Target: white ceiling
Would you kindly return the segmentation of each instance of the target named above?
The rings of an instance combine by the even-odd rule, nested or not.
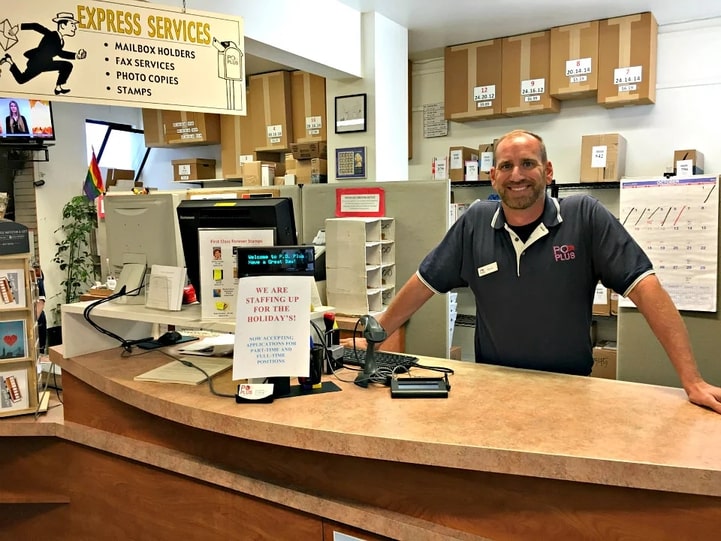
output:
[[[338,0],[342,3],[361,12],[375,11],[409,30],[409,55],[412,60],[440,56],[442,48],[446,46],[547,29],[555,26],[649,11],[653,12],[659,25],[717,17],[721,17],[721,0],[715,0],[366,0]],[[246,59],[246,73],[252,74],[288,68],[269,61],[248,55]]]
[[[716,0],[383,0],[338,0],[344,4],[362,12],[374,11],[409,29],[409,54],[411,58],[423,57],[425,52],[451,45],[542,30],[557,26],[648,11],[652,12],[660,25],[721,16],[721,1]]]

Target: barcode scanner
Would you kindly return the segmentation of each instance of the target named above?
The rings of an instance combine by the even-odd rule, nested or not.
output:
[[[365,362],[363,367],[363,371],[359,373],[354,381],[355,384],[363,387],[367,387],[371,377],[376,372],[376,365],[374,357],[374,352],[376,344],[384,341],[387,337],[386,332],[373,316],[365,315],[359,319],[360,324],[364,325],[363,336],[367,343]]]

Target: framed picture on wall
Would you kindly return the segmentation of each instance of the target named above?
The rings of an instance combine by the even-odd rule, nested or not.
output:
[[[0,360],[24,358],[28,356],[28,345],[26,331],[25,320],[6,320],[0,322]]]
[[[335,133],[365,132],[367,128],[366,115],[367,94],[355,94],[353,95],[339,96],[335,98]]]
[[[336,148],[336,179],[366,179],[366,147],[349,147],[345,148]]]

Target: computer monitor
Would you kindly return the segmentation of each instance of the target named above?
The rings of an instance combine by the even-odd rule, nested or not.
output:
[[[110,266],[110,271],[119,274],[124,262],[128,262],[128,254],[143,254],[148,270],[153,264],[182,267],[185,265],[176,209],[181,199],[180,194],[168,192],[158,192],[142,195],[123,194],[119,195],[108,194],[104,199],[104,207],[107,243],[107,256]]]
[[[276,198],[224,199],[205,199],[181,201],[177,208],[179,226],[189,281],[194,286],[196,294],[200,299],[199,229],[228,229],[232,230],[253,229],[272,229],[274,233],[274,246],[293,246],[298,244],[292,198]]]

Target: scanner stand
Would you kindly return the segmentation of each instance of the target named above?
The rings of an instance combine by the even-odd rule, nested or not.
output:
[[[364,325],[363,336],[366,341],[367,345],[365,360],[362,372],[359,373],[354,381],[356,385],[366,388],[375,374],[377,366],[375,360],[374,352],[376,344],[384,341],[387,337],[386,332],[373,316],[365,315],[360,318],[360,323]]]
[[[128,253],[123,255],[123,266],[114,291],[119,292],[124,285],[127,294],[120,297],[114,301],[120,304],[136,305],[141,304],[145,304],[146,296],[143,290],[145,281],[146,267],[146,258],[145,254],[134,254]]]

